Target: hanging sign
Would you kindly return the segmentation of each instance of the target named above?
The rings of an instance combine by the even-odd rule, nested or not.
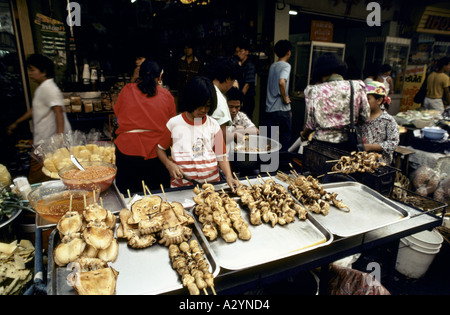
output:
[[[333,29],[334,27],[332,23],[327,21],[312,20],[311,25],[311,32],[310,36],[312,41],[333,42]]]
[[[426,72],[427,66],[425,65],[408,65],[406,69],[406,73],[403,92],[401,101],[400,106],[400,110],[401,112],[409,110],[417,110],[421,105],[414,102],[414,98],[418,91],[419,91],[426,76]]]
[[[56,20],[39,13],[37,13],[34,22],[36,26],[39,31],[40,39],[40,50],[42,54],[52,59],[55,64],[61,66],[67,64],[66,41],[66,35],[65,26],[63,22]]]
[[[445,35],[450,35],[450,10],[429,6],[427,6],[424,12],[417,28],[417,32]]]

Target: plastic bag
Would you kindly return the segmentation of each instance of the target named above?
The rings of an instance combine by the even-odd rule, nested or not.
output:
[[[101,137],[101,133],[93,129],[87,134],[77,130],[61,135],[55,135],[45,141],[37,147],[35,147],[34,154],[40,161],[43,166],[42,170],[44,174],[52,178],[59,179],[58,171],[73,164],[70,158],[71,155],[74,155],[80,163],[87,162],[97,162],[102,161],[115,164],[115,147],[113,143],[105,141],[100,141]]]
[[[334,264],[331,264],[330,269],[330,278],[328,284],[328,293],[331,295],[390,295],[390,292],[377,280],[371,275],[357,270],[338,266]]]
[[[412,173],[411,177],[413,185],[416,189],[416,193],[420,195],[425,197],[435,192],[443,176],[442,176],[440,172],[433,169],[427,166],[422,166],[413,173]]]
[[[433,195],[433,199],[444,203],[450,203],[450,177],[443,179],[439,184]]]

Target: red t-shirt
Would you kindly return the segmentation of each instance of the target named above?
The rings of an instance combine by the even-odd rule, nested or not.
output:
[[[173,97],[168,90],[158,86],[156,95],[152,97],[148,97],[139,90],[136,83],[130,83],[123,88],[114,107],[114,111],[117,117],[119,127],[116,131],[117,137],[115,143],[120,151],[124,154],[132,156],[141,156],[147,159],[157,158],[156,152],[158,141],[161,136],[166,129],[166,124],[170,118],[176,116],[176,105]]]

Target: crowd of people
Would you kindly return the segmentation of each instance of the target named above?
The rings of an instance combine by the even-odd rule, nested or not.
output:
[[[179,65],[178,100],[162,85],[164,71],[159,63],[146,57],[136,57],[136,67],[132,81],[123,88],[115,105],[114,110],[119,126],[115,133],[117,173],[116,184],[120,191],[140,191],[143,179],[151,189],[157,189],[162,184],[167,187],[181,187],[204,181],[213,182],[223,179],[235,190],[239,183],[234,176],[227,157],[227,143],[242,141],[246,135],[259,135],[259,129],[253,122],[255,106],[256,68],[249,56],[249,47],[244,43],[237,44],[234,56],[219,57],[206,69],[202,68],[200,62],[194,54],[192,45],[187,42]],[[356,150],[347,133],[350,123],[350,103],[354,109],[354,123],[360,128],[365,150],[381,152],[385,163],[392,164],[393,154],[399,143],[399,135],[397,123],[387,111],[390,103],[389,93],[393,90],[390,66],[368,67],[364,73],[365,79],[344,79],[348,68],[346,63],[334,53],[325,53],[319,57],[313,67],[311,84],[304,90],[306,106],[306,122],[300,134],[300,139],[317,142],[351,152]],[[34,129],[34,144],[55,134],[67,132],[70,128],[61,92],[53,81],[53,64],[49,59],[40,55],[33,55],[28,60],[28,75],[40,85],[34,94],[32,108],[7,128],[11,134],[18,124],[32,117]],[[292,46],[288,40],[280,40],[273,46],[277,59],[269,66],[265,104],[262,110],[269,137],[279,140],[283,152],[287,151],[292,141],[292,112],[289,92]],[[438,70],[427,77],[428,91],[424,107],[443,110],[436,100],[445,97],[450,101],[448,72],[450,68],[449,58],[440,61]]]

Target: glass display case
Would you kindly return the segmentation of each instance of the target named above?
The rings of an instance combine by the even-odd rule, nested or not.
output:
[[[394,82],[394,91],[390,92],[390,94],[401,94],[403,89],[404,81],[404,75],[408,62],[408,58],[410,51],[411,41],[410,39],[386,36],[387,37],[377,37],[367,38],[366,42],[364,62],[364,67],[372,63],[380,65],[385,64],[389,64],[392,68],[391,76]]]
[[[311,74],[313,66],[318,57],[325,53],[331,52],[341,56],[344,60],[345,50],[345,44],[337,43],[313,41],[307,41],[303,42],[297,42],[295,46],[295,50],[294,69],[291,88],[292,93],[296,95],[302,94],[307,85],[311,83]]]

